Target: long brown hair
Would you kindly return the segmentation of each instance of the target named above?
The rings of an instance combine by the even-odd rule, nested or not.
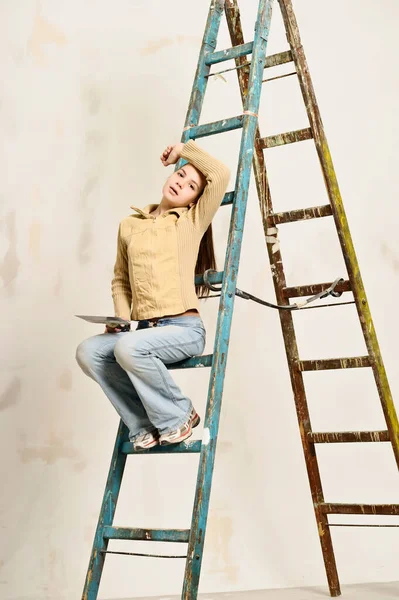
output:
[[[217,266],[214,250],[212,224],[210,224],[201,240],[195,270],[195,275],[202,275],[208,269],[212,269],[216,270]],[[210,290],[205,284],[195,285],[197,296],[209,296]]]
[[[214,249],[212,222],[208,227],[201,240],[195,269],[195,275],[203,275],[207,269],[217,269],[216,261]],[[197,296],[203,296],[208,297],[210,293],[210,289],[204,284],[200,284],[195,286]],[[195,200],[195,204],[199,201],[206,187],[207,183],[206,177],[204,175],[198,168],[194,167],[198,173],[201,179],[203,185],[199,194]]]

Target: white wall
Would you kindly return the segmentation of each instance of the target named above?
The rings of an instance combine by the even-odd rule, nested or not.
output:
[[[75,313],[104,313],[112,311],[110,290],[118,221],[130,212],[129,206],[159,201],[163,181],[170,172],[158,160],[163,147],[180,139],[208,8],[208,1],[104,0],[80,2],[3,0],[0,5],[1,109],[1,256],[2,299],[1,422],[1,517],[0,598],[68,600],[80,598],[119,417],[98,387],[81,372],[74,359],[76,344],[99,330],[73,317]],[[278,317],[275,312],[237,298],[232,332],[201,585],[202,592],[322,584],[326,582],[302,452]],[[397,231],[398,142],[397,1],[295,0],[297,15],[392,389],[397,398],[399,385],[397,363],[399,249]],[[131,457],[128,461],[115,522],[120,525],[188,528],[198,459],[185,457]],[[390,448],[383,444],[322,447],[319,456],[327,501],[398,502],[399,480]],[[375,387],[368,370],[307,374],[306,379],[314,430],[385,428]],[[289,285],[325,281],[345,274],[330,218],[280,228]],[[397,579],[398,529],[336,528],[333,532],[339,571],[343,583]],[[327,199],[311,142],[267,151],[275,210],[324,204]],[[184,562],[109,556],[104,572],[100,598],[180,593]],[[352,306],[295,315],[302,358],[355,355],[365,349]],[[266,298],[274,298],[254,188],[250,192],[238,287]],[[295,77],[265,84],[260,123],[263,136],[308,126]],[[229,73],[224,81],[211,79],[201,123],[241,113],[235,73]],[[205,407],[209,370],[174,374],[202,415]],[[199,142],[236,170],[240,133],[234,132]],[[214,218],[217,252],[222,269],[230,209],[224,209]],[[268,54],[287,49],[277,4]],[[212,351],[217,305],[210,300],[201,311],[208,329],[208,352]],[[246,0],[242,10],[246,41],[252,40],[256,0]],[[218,49],[230,46],[223,22]],[[141,546],[122,545],[131,552]]]

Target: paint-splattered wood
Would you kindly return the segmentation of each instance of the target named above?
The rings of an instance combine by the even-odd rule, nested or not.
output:
[[[308,433],[309,439],[314,443],[345,443],[368,442],[390,442],[389,432],[386,430],[382,431],[362,431],[340,432],[312,432]]]
[[[331,359],[309,360],[298,361],[298,367],[300,371],[314,371],[336,369],[361,368],[370,367],[370,358],[367,356],[361,356],[359,357],[351,357]]]
[[[268,224],[270,227],[286,223],[324,217],[332,215],[332,210],[330,205],[319,206],[299,209],[278,213],[272,214],[268,216]]]
[[[333,282],[323,283],[308,285],[289,287],[283,288],[283,294],[286,299],[291,298],[311,296],[315,295],[320,293],[331,286]],[[342,293],[351,291],[349,281],[345,281],[339,284],[334,288],[336,292],[342,292]]]
[[[266,149],[288,144],[299,142],[307,140],[312,139],[313,136],[311,128],[305,128],[298,130],[292,131],[266,137],[259,140],[259,147],[262,149]]]

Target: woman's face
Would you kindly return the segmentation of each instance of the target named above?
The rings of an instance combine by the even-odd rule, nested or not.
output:
[[[163,199],[168,201],[168,204],[172,207],[177,207],[192,206],[197,198],[202,192],[206,184],[206,179],[192,164],[186,164],[180,169],[172,174],[166,181],[162,189]]]

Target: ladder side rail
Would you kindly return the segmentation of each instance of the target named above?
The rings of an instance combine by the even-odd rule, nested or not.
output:
[[[224,0],[214,0],[210,6],[198,60],[197,66],[184,125],[184,131],[181,141],[184,142],[190,140],[189,131],[185,128],[198,125],[200,117],[208,81],[208,77],[211,67],[206,61],[207,55],[211,54],[216,47],[221,18],[224,6]],[[180,160],[176,166],[176,171],[179,167]]]
[[[386,423],[389,431],[396,463],[399,469],[399,423],[378,342],[361,275],[346,216],[338,183],[313,86],[302,44],[298,27],[291,0],[278,0],[284,21],[288,42],[290,46],[307,112],[327,191],[329,197],[340,242],[366,345],[370,356],[372,368]]]
[[[241,247],[253,153],[254,136],[257,123],[257,113],[259,108],[261,88],[261,80],[266,58],[266,50],[271,18],[273,0],[260,0],[256,22],[250,78],[251,84],[246,103],[246,110],[254,114],[245,114],[240,148],[239,161],[236,179],[235,192],[226,253],[223,279],[214,347],[213,360],[208,393],[208,399],[204,425],[204,434],[201,451],[191,527],[182,597],[185,600],[193,600],[197,597],[209,503],[223,388],[237,277]]]
[[[122,444],[128,440],[128,427],[120,420],[115,442],[100,512],[91,553],[82,596],[82,600],[97,600],[100,582],[109,541],[104,535],[105,527],[112,526],[124,471],[127,455],[121,452]]]
[[[328,523],[328,516],[321,511],[320,507],[324,502],[324,494],[315,446],[311,436],[312,428],[303,375],[299,365],[299,355],[292,312],[280,310],[279,315],[293,393],[303,449],[318,531],[329,588],[332,596],[339,596],[341,593],[331,534]],[[273,253],[271,245],[267,243],[267,250],[272,271],[272,277],[278,305],[290,305],[289,301],[284,294],[286,282],[281,250]],[[266,188],[265,193],[266,201],[263,211],[272,212],[272,206],[271,195],[266,174],[265,179]],[[265,236],[268,222],[264,221]]]

